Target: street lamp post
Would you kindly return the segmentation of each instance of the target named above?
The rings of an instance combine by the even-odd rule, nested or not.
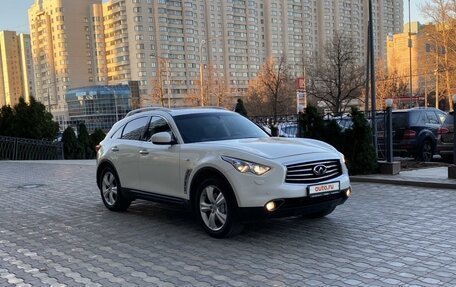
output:
[[[166,67],[167,87],[168,106],[168,108],[171,108],[170,100],[171,98],[170,77],[169,79],[170,69],[170,65],[169,60],[165,59],[164,60],[166,64]]]
[[[202,46],[207,42],[204,40],[205,39],[201,40],[199,45],[200,57],[200,63],[199,67],[200,71],[200,96],[201,106],[204,106],[204,96],[203,79],[203,68],[202,59],[203,55],[202,50]]]
[[[410,0],[408,0],[409,16],[409,25],[408,38],[409,58],[409,74],[410,78],[409,82],[410,86],[410,107],[412,107],[413,101],[412,96],[413,98],[413,89],[412,62],[412,43],[411,17],[411,7]]]
[[[370,69],[370,79],[371,101],[371,106],[372,112],[371,117],[373,146],[375,151],[376,159],[378,155],[377,129],[376,118],[376,96],[375,73],[375,68],[374,45],[373,21],[373,13],[372,0],[369,0],[369,41],[370,51],[369,55]]]

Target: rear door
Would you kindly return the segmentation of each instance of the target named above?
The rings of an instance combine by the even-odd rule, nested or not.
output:
[[[141,148],[144,132],[148,122],[149,116],[144,116],[132,120],[125,125],[121,137],[116,141],[116,145],[111,148],[115,157],[115,161],[114,163],[119,176],[122,187],[126,188],[137,189],[140,187],[138,185],[139,181],[138,170],[139,164],[138,162],[139,158],[139,152]]]
[[[437,138],[438,131],[441,126],[441,122],[439,118],[434,110],[428,110],[425,112],[427,119],[426,126],[433,135],[435,140],[436,136]]]

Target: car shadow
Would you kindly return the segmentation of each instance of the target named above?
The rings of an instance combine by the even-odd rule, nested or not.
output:
[[[336,209],[332,214],[324,218],[314,219],[307,219],[300,217],[293,217],[278,219],[268,219],[246,223],[242,232],[236,236],[227,240],[233,240],[239,242],[249,242],[262,239],[279,244],[283,244],[284,240],[296,241],[300,241],[304,238],[311,241],[318,241],[324,239],[326,242],[332,239],[340,239],[350,235],[351,224],[344,225],[344,220],[341,220]],[[211,239],[200,226],[194,214],[191,210],[176,206],[139,200],[133,202],[129,209],[125,212],[115,213],[105,210],[102,217],[116,217],[116,220],[120,218],[132,229],[126,233],[135,233],[136,229],[147,230],[153,230],[160,229],[160,233],[155,233],[155,236],[166,236],[167,238],[186,234],[188,238],[194,237]]]

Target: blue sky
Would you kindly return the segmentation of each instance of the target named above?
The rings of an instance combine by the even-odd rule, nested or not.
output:
[[[27,11],[29,7],[33,4],[34,0],[0,0],[0,30],[10,30],[22,32],[28,32],[28,22]],[[423,18],[420,14],[418,7],[419,4],[425,2],[425,0],[411,0],[412,11],[412,21],[420,20],[420,22],[424,22]],[[404,0],[405,13],[404,22],[408,22],[408,0]]]

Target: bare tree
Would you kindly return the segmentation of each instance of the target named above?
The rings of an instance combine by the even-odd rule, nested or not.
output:
[[[226,84],[225,77],[214,67],[210,67],[207,71],[208,76],[207,78],[205,90],[207,94],[207,98],[206,100],[208,104],[219,107],[232,108],[233,104],[233,100],[230,96],[230,91]]]
[[[187,106],[193,107],[197,106],[201,106],[201,102],[200,91],[199,89],[188,89],[187,92],[184,97],[184,105]]]
[[[385,108],[385,99],[393,99],[407,94],[408,84],[404,80],[403,76],[400,76],[396,70],[388,72],[385,65],[383,61],[378,61],[376,65],[376,89],[377,105],[376,109],[381,110]]]
[[[358,64],[359,58],[354,49],[355,44],[353,40],[339,33],[335,33],[331,41],[327,43],[322,56],[309,70],[309,94],[319,101],[326,103],[334,114],[340,114],[345,111],[351,100],[359,98],[360,94],[360,90],[363,86],[365,82],[365,77],[364,68]]]
[[[248,86],[246,105],[249,114],[256,115],[272,115],[274,118],[281,114],[287,114],[295,111],[295,103],[296,97],[294,91],[294,82],[289,73],[289,68],[284,57],[280,57],[277,62],[270,58],[261,68],[257,76],[249,82],[249,88]]]
[[[162,107],[164,107],[165,103],[164,93],[163,88],[161,76],[158,76],[158,78],[150,79],[150,84],[152,88],[150,93],[150,97],[152,101],[152,103],[157,103]]]
[[[165,101],[167,101],[165,98],[165,90],[163,86],[163,82],[166,77],[166,73],[170,72],[168,71],[169,67],[167,69],[166,67],[167,63],[164,59],[160,58],[159,58],[158,62],[157,71],[157,77],[153,78],[150,79],[150,84],[152,88],[150,95],[150,97],[153,103],[157,103],[161,105],[161,107],[165,107]],[[169,85],[169,83],[166,84]],[[163,74],[165,75],[164,77]],[[168,86],[167,89],[169,88]]]
[[[450,109],[453,107],[452,96],[452,90],[456,85],[456,77],[454,71],[456,68],[456,37],[453,36],[456,34],[456,0],[427,0],[425,4],[421,7],[422,13],[433,21],[435,25],[435,28],[431,36],[438,46],[437,53],[443,53],[443,58],[439,65],[443,68],[443,70],[445,77],[445,82],[447,98]]]

